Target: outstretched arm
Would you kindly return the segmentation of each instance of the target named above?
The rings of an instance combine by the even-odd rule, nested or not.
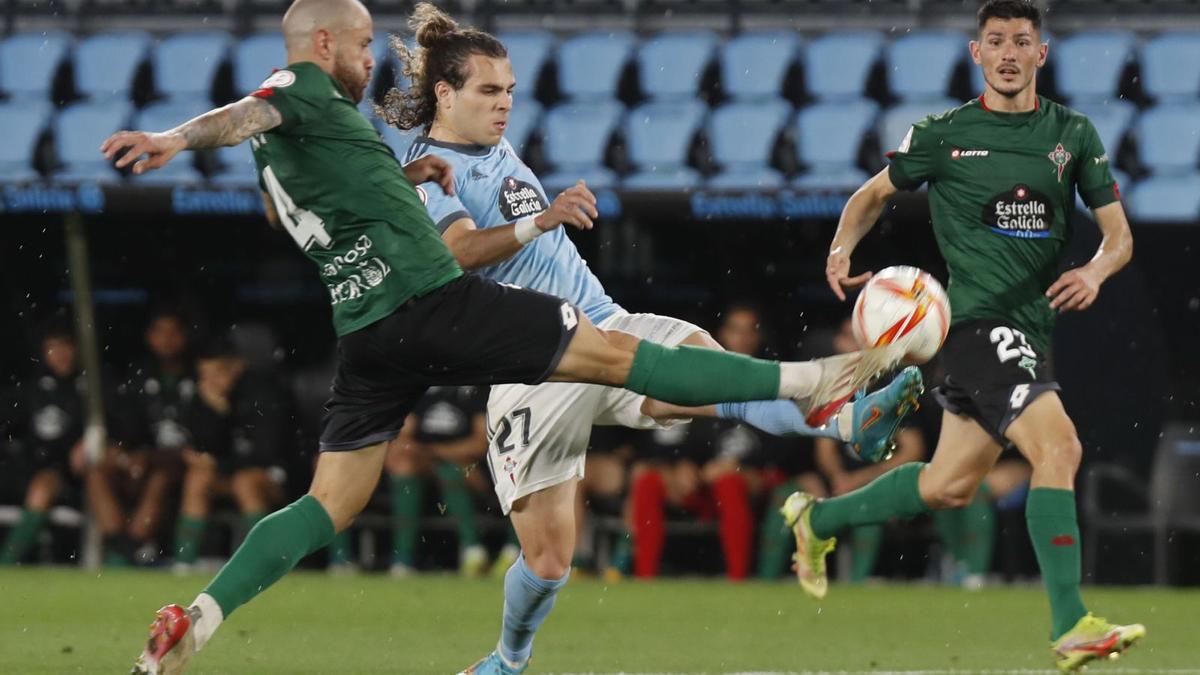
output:
[[[1093,213],[1103,236],[1101,243],[1094,257],[1086,265],[1066,271],[1046,290],[1046,296],[1051,299],[1051,308],[1061,312],[1086,309],[1095,301],[1102,283],[1126,265],[1131,258],[1133,245],[1131,231],[1121,203],[1117,201],[1095,209]]]
[[[852,195],[843,210],[827,259],[826,277],[830,287],[840,300],[846,300],[844,288],[853,288],[861,285],[870,279],[872,273],[866,272],[856,277],[850,277],[850,256],[857,245],[879,218],[888,200],[898,191],[885,168],[869,180]]]
[[[125,150],[116,163],[119,169],[133,163],[133,173],[138,174],[163,166],[182,150],[189,149],[194,150],[236,145],[255,135],[279,126],[282,122],[281,112],[271,104],[260,98],[248,96],[240,100],[208,112],[165,132],[122,131],[112,135],[101,145],[101,151],[108,160]]]

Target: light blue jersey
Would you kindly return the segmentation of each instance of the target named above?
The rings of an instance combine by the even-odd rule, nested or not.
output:
[[[448,196],[434,182],[423,184],[418,189],[440,233],[459,218],[470,217],[480,229],[506,225],[545,210],[549,204],[538,178],[517,156],[505,138],[497,146],[479,146],[443,142],[419,136],[404,157],[404,164],[432,153],[448,161],[453,166],[456,195]],[[537,238],[510,259],[474,272],[495,281],[511,284],[553,295],[570,301],[596,325],[621,309],[605,291],[561,226]]]

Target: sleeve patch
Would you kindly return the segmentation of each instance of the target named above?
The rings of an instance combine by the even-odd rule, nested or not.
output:
[[[289,70],[278,70],[260,84],[260,89],[284,88],[290,86],[294,83],[296,78],[293,72]]]
[[[902,154],[907,154],[911,147],[912,139],[914,132],[914,127],[910,127],[908,131],[895,152]]]
[[[422,204],[428,204],[428,195],[424,188],[420,186],[415,186],[415,189]]]

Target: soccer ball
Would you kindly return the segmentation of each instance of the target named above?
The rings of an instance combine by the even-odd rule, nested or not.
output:
[[[920,364],[929,361],[936,353],[946,338],[951,316],[949,301],[943,287],[932,275],[918,268],[905,266],[896,266],[883,269],[871,278],[859,295],[855,304],[852,325],[854,336],[861,348],[898,344],[904,348],[907,361]]]

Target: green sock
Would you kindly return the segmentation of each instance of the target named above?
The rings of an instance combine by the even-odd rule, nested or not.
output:
[[[181,515],[177,522],[176,530],[175,553],[174,559],[176,563],[192,564],[196,561],[206,525],[206,519]]]
[[[760,526],[760,541],[757,572],[760,579],[776,579],[785,572],[788,555],[792,548],[793,537],[779,509],[789,495],[799,488],[794,481],[790,481],[775,488],[772,500],[765,510]]]
[[[956,563],[966,561],[965,537],[966,533],[966,508],[945,509],[932,512],[932,519],[939,536],[946,551]]]
[[[964,535],[963,539],[964,559],[969,573],[982,575],[990,572],[995,541],[996,523],[992,506],[990,489],[982,483],[973,501],[964,510]]]
[[[45,523],[47,516],[45,512],[35,511],[26,508],[22,510],[21,517],[17,524],[9,532],[0,550],[0,565],[8,565],[15,564],[22,560],[32,547],[38,535]]]
[[[627,529],[623,528],[616,533],[613,544],[613,550],[611,558],[609,562],[609,567],[615,569],[623,574],[629,574],[632,569],[632,535]]]
[[[390,492],[393,527],[393,564],[414,565],[415,557],[416,539],[418,535],[418,523],[422,501],[423,483],[420,478],[408,476],[392,476],[390,480]]]
[[[329,545],[329,564],[340,565],[352,563],[353,557],[350,529],[346,529],[341,532],[336,534]]]
[[[884,525],[866,525],[854,528],[852,535],[852,566],[850,578],[851,583],[860,583],[867,579],[873,572],[883,538],[884,530]]]
[[[1026,518],[1029,532],[1049,599],[1052,617],[1052,631],[1051,640],[1055,640],[1074,626],[1087,612],[1080,595],[1081,570],[1079,535],[1074,491],[1049,488],[1033,488],[1029,493],[1026,505]]]
[[[322,505],[312,495],[305,495],[298,500],[258,522],[232,557],[203,591],[217,602],[225,619],[236,609],[280,579],[307,555],[327,545],[335,535],[333,523]]]
[[[905,519],[913,518],[930,510],[921,497],[918,488],[919,475],[926,463],[912,462],[900,466],[884,474],[865,486],[844,495],[818,502],[812,508],[811,523],[815,536],[826,538],[832,536],[845,527],[875,524],[882,524],[893,517]]]
[[[476,523],[474,503],[465,481],[462,469],[453,463],[444,462],[437,465],[436,472],[442,498],[446,506],[446,511],[456,522],[460,549],[478,545],[479,539]]]
[[[644,340],[639,345],[625,385],[626,389],[677,405],[693,406],[724,402],[733,402],[777,399],[780,382],[780,366],[778,362],[755,359],[744,355],[690,346],[667,347]]]

